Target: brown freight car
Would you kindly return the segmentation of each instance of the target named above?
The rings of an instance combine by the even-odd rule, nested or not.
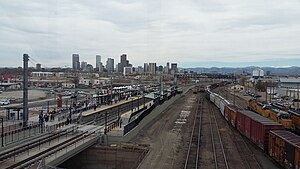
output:
[[[236,127],[236,123],[237,113],[239,109],[237,106],[230,104],[229,104],[225,106],[224,111],[224,116],[225,118],[229,123],[230,124],[234,127]]]
[[[300,165],[300,136],[298,136],[288,131],[282,130],[276,130],[274,131],[270,131],[269,136],[269,152],[268,150],[269,155],[283,167],[289,169],[299,169]]]
[[[284,126],[280,124],[269,119],[259,115],[251,111],[245,110],[239,110],[237,114],[237,130],[242,134],[248,138],[260,148],[265,151],[267,152],[268,151],[268,147],[269,131],[272,130],[283,130]]]

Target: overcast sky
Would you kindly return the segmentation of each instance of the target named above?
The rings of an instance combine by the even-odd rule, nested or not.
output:
[[[168,62],[177,62],[179,67],[244,66],[250,65],[263,66],[300,66],[300,0],[242,0],[112,0],[0,0],[0,67],[22,66],[22,53],[27,53],[32,57],[30,67],[39,62],[45,67],[71,67],[71,53],[80,53],[80,61],[87,61],[95,66],[95,55],[100,54],[104,63],[108,57],[114,57],[115,63],[120,61],[119,57],[122,53],[126,53],[131,63],[135,66],[141,65],[145,62],[155,62],[162,65]]]

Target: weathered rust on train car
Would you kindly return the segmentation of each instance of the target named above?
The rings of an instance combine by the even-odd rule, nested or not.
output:
[[[298,112],[293,111],[289,110],[288,113],[290,113],[293,125],[293,129],[299,134],[300,134],[300,113]]]
[[[269,136],[269,150],[268,152],[271,157],[283,167],[289,169],[299,169],[300,165],[300,136],[298,136],[288,131],[282,130],[276,130],[274,131],[270,131]]]
[[[225,119],[234,127],[236,127],[237,116],[237,112],[239,109],[238,107],[232,104],[227,104],[229,105],[225,106],[224,115]]]

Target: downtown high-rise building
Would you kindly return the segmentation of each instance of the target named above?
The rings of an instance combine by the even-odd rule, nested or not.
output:
[[[179,71],[177,69],[177,63],[171,63],[171,70],[174,70],[175,72]]]
[[[169,74],[170,68],[170,63],[168,61],[165,67],[164,66],[164,71],[162,71],[166,74]]]
[[[171,74],[174,74],[178,72],[177,65],[177,63],[171,63]]]
[[[122,54],[120,57],[120,63],[118,63],[118,69],[117,69],[119,73],[123,73],[124,71],[124,67],[131,67],[131,65],[130,65],[128,60],[127,59],[127,55],[126,54]]]
[[[156,74],[156,63],[149,63],[149,72],[154,75]]]
[[[149,71],[149,64],[148,63],[144,63],[144,73],[148,73]]]
[[[72,54],[72,68],[75,70],[79,70],[80,69],[79,54]]]
[[[101,60],[101,55],[96,55],[96,67],[99,71],[100,70]]]
[[[86,70],[87,62],[83,61],[81,63],[81,70],[85,71]]]
[[[106,62],[106,68],[108,73],[111,74],[113,71],[114,73],[114,59],[110,58],[108,58]]]

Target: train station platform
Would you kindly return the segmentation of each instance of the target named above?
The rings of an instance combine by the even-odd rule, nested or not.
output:
[[[140,114],[138,113],[133,116],[131,115],[134,113],[139,110],[140,110],[144,109],[142,108],[151,107],[149,106],[154,104],[152,100],[151,102],[146,103],[144,107],[144,105],[139,106],[139,108],[136,107],[133,111],[129,111],[121,115],[121,116],[118,126],[113,127],[108,133],[108,135],[113,136],[123,136],[124,134],[124,127],[133,120]]]
[[[82,116],[88,116],[101,111],[104,111],[111,108],[116,107],[122,104],[125,104],[138,99],[142,98],[144,96],[134,96],[136,97],[131,97],[126,100],[122,100],[116,103],[112,103],[111,105],[101,105],[101,106],[96,108],[96,110],[92,109],[82,112]]]
[[[43,133],[50,133],[65,126],[69,126],[70,124],[74,124],[78,124],[80,121],[80,116],[83,114],[87,115],[88,114],[92,114],[92,113],[104,111],[122,104],[125,104],[133,100],[136,100],[142,97],[138,96],[139,97],[134,97],[130,98],[127,100],[123,100],[116,103],[112,103],[111,105],[105,105],[99,106],[95,109],[97,110],[91,109],[87,110],[87,111],[72,113],[71,118],[72,118],[72,123],[71,122],[71,120],[67,120],[70,116],[70,112],[68,112],[56,113],[52,119],[44,123],[43,127],[42,128],[39,124],[39,117],[38,115],[30,117],[28,123],[28,127],[24,128],[22,128],[22,121],[5,121],[4,123],[5,135],[4,133],[3,143],[4,147],[20,142],[20,141],[39,136]],[[0,142],[2,146],[2,141],[0,138]]]
[[[133,111],[129,111],[127,112],[122,114],[118,125],[111,128],[107,134],[111,136],[123,136],[124,134],[124,127],[136,118],[137,118],[142,111],[138,113],[136,113],[140,110],[146,110],[145,108],[149,107],[154,104],[152,100],[151,102],[146,103],[144,108],[144,105],[139,106],[139,109],[137,106]]]

